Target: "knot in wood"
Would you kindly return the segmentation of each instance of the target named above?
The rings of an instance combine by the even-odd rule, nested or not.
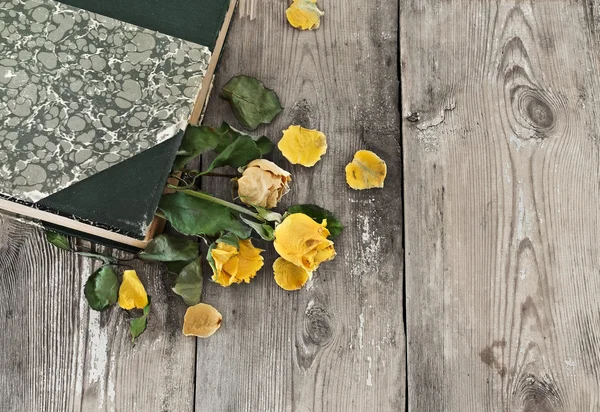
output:
[[[525,109],[528,116],[534,126],[540,129],[546,129],[551,128],[554,123],[554,115],[551,109],[547,103],[542,100],[538,98],[532,97],[527,100]]]
[[[316,345],[320,346],[324,346],[329,342],[330,342],[333,336],[333,332],[331,322],[331,318],[328,313],[323,307],[313,306],[307,309],[305,313],[304,326],[305,327],[306,339]]]
[[[520,397],[523,412],[553,412],[563,410],[564,404],[562,397],[555,383],[547,378],[539,378],[532,374],[526,374],[519,383]]]
[[[552,104],[554,98],[544,91],[524,86],[519,86],[512,91],[513,105],[513,110],[517,121],[521,127],[534,133],[531,134],[526,132],[518,134],[522,138],[527,138],[527,136],[535,138],[545,138],[554,133],[557,126],[557,114],[559,109]]]

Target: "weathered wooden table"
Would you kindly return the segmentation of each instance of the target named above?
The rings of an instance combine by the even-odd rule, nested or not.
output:
[[[7,218],[0,218],[0,410],[4,411],[155,411],[250,412],[447,411],[600,411],[600,160],[599,1],[443,1],[425,0],[320,2],[326,13],[321,29],[311,33],[292,30],[284,20],[285,0],[244,0],[234,21],[215,85],[216,90],[233,75],[243,73],[257,77],[276,90],[286,108],[273,124],[260,130],[276,140],[290,123],[323,130],[329,139],[329,152],[315,168],[290,167],[295,184],[285,203],[315,202],[336,211],[347,227],[336,247],[339,258],[323,267],[309,287],[291,294],[276,287],[269,268],[275,253],[268,251],[266,269],[249,285],[224,289],[209,282],[203,298],[224,313],[224,326],[209,340],[186,339],[180,331],[185,305],[169,291],[169,278],[155,266],[135,263],[154,301],[150,327],[134,348],[130,343],[126,321],[117,309],[101,314],[88,310],[81,289],[96,263],[47,246],[41,231]],[[381,154],[390,169],[384,190],[357,192],[346,188],[343,169],[356,150],[366,148]],[[214,97],[205,123],[235,122],[224,102]],[[217,181],[204,187],[225,193],[225,183]]]

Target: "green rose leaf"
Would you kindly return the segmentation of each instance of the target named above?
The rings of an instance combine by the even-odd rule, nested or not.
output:
[[[263,240],[272,241],[275,239],[274,233],[274,229],[270,225],[266,224],[262,224],[257,222],[252,221],[241,216],[242,221],[254,229],[255,231]]]
[[[175,293],[182,297],[184,301],[189,307],[200,303],[203,283],[201,264],[201,259],[197,258],[183,268],[177,277],[174,285],[172,289]]]
[[[234,128],[224,121],[216,131],[221,134],[221,140],[215,149],[216,153],[220,153],[230,144],[240,137],[249,137],[255,142],[261,153],[261,155],[265,155],[271,152],[274,146],[273,142],[267,137],[262,135],[258,136],[250,135]]]
[[[232,215],[228,207],[194,196],[194,191],[188,190],[184,190],[176,193],[163,195],[159,204],[159,208],[165,217],[173,226],[176,230],[185,235],[202,236],[216,236],[221,232],[229,231],[244,239],[250,236],[251,230]]]
[[[259,216],[268,221],[279,223],[282,221],[282,215],[278,213],[259,206],[254,205],[253,207],[255,208]]]
[[[185,132],[173,166],[173,170],[180,170],[191,160],[195,158],[201,154],[210,150],[214,150],[221,142],[221,135],[216,132],[214,128],[207,126],[200,126],[188,125]]]
[[[70,251],[71,249],[69,241],[67,237],[63,235],[56,232],[48,231],[45,232],[47,242],[61,249]]]
[[[329,237],[333,239],[340,235],[343,229],[342,225],[332,212],[318,206],[310,204],[304,204],[300,205],[296,205],[291,207],[287,210],[286,214],[302,213],[307,215],[320,224],[325,218],[327,221],[327,228],[330,233]]]
[[[225,243],[229,245],[234,246],[235,248],[239,249],[239,237],[232,233],[226,233],[218,238],[215,243]]]
[[[102,311],[117,302],[118,297],[119,281],[117,275],[110,266],[102,266],[89,277],[84,287],[84,294],[91,308],[98,311]]]
[[[171,262],[165,262],[165,264],[169,273],[178,274],[180,273],[182,269],[190,263],[189,261],[173,261]]]
[[[144,307],[142,316],[130,320],[130,333],[132,337],[132,342],[135,343],[135,339],[141,335],[146,329],[147,325],[147,318],[150,312],[151,298],[152,297],[148,296],[148,304]]]
[[[248,136],[241,136],[225,148],[214,160],[208,168],[208,169],[201,173],[205,174],[216,168],[224,166],[229,166],[236,168],[246,165],[251,161],[261,157],[261,152],[256,143]]]
[[[254,141],[260,151],[261,156],[271,152],[274,146],[272,142],[265,136],[251,136],[240,131],[223,122],[220,127],[216,128],[208,126],[200,126],[188,125],[182,140],[176,159],[174,163],[173,170],[180,170],[191,160],[208,151],[213,150],[219,153],[223,152],[227,147],[237,139],[242,136],[248,137]]]
[[[232,78],[224,85],[221,93],[221,97],[229,101],[236,117],[245,128],[252,130],[256,129],[261,123],[270,123],[283,109],[277,96],[271,89],[266,88],[262,82],[250,76],[240,75]]]
[[[198,255],[198,243],[185,239],[164,234],[155,238],[147,245],[145,250],[140,252],[138,255],[140,259],[148,261],[172,262],[175,261],[189,261],[196,258]]]

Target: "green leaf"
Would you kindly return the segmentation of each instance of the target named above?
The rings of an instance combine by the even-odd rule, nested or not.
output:
[[[185,132],[173,166],[173,170],[180,170],[190,161],[203,153],[216,148],[223,142],[223,136],[213,128],[208,126],[200,126],[188,125]]]
[[[217,242],[215,242],[211,244],[208,249],[206,259],[210,266],[214,274],[215,273],[217,272],[216,267],[214,260],[212,256],[212,250],[217,246]]]
[[[45,232],[46,238],[46,240],[51,244],[61,249],[70,251],[72,249],[69,242],[68,238],[63,235],[56,232],[48,231]]]
[[[140,252],[138,256],[141,260],[152,261],[170,262],[175,261],[190,261],[198,256],[198,243],[182,238],[164,234],[155,238],[147,245],[145,250]]]
[[[98,311],[102,311],[117,302],[118,297],[119,281],[117,275],[110,266],[102,266],[89,277],[84,287],[84,294],[91,308]]]
[[[215,243],[225,243],[229,245],[233,246],[238,249],[239,249],[239,237],[232,233],[226,233],[218,238]]]
[[[146,329],[147,325],[147,318],[150,312],[151,298],[152,297],[148,296],[148,304],[144,307],[142,316],[130,320],[130,331],[132,338],[132,342],[135,343],[135,339],[141,335]]]
[[[291,207],[287,210],[286,214],[302,213],[307,215],[320,224],[325,218],[327,221],[327,228],[330,233],[329,237],[333,239],[340,235],[343,229],[342,225],[332,212],[318,206],[310,204],[304,204],[300,205],[296,205]]]
[[[254,205],[253,207],[255,208],[259,215],[259,216],[268,221],[279,223],[282,221],[282,215],[278,213],[259,206]]]
[[[274,229],[270,225],[266,224],[262,224],[257,222],[252,221],[241,216],[240,218],[248,225],[254,229],[255,231],[263,240],[272,241],[275,239],[274,233]]]
[[[283,109],[277,96],[272,90],[265,87],[263,83],[252,77],[241,75],[232,78],[225,84],[221,92],[221,97],[229,101],[236,117],[245,128],[252,130],[256,129],[261,123],[270,123]]]
[[[201,264],[201,259],[197,258],[182,269],[181,273],[177,277],[174,285],[172,289],[175,293],[182,297],[184,301],[189,307],[200,303],[203,283]]]
[[[216,131],[222,134],[223,140],[215,149],[216,153],[220,153],[230,144],[240,137],[248,137],[254,141],[261,152],[261,156],[270,153],[274,147],[274,145],[269,138],[263,135],[257,136],[247,134],[231,126],[224,121]]]
[[[161,209],[165,217],[173,226],[176,230],[185,235],[202,236],[216,236],[221,232],[229,231],[235,234],[241,238],[247,238],[250,234],[250,229],[244,225],[232,215],[229,208],[213,202],[193,196],[187,193],[180,192],[163,195],[159,204],[159,209]]]
[[[177,170],[181,169],[191,160],[208,151],[213,150],[219,153],[223,152],[230,144],[240,137],[244,136],[253,140],[260,151],[261,156],[271,152],[274,146],[272,142],[265,136],[251,136],[240,131],[223,122],[220,127],[216,128],[208,126],[200,126],[188,125],[172,170]]]
[[[251,161],[261,157],[261,152],[255,142],[249,136],[241,136],[224,149],[214,160],[208,168],[202,174],[208,173],[216,168],[224,166],[229,166],[236,168],[246,165]]]
[[[187,261],[173,261],[171,262],[165,262],[165,264],[169,273],[179,274],[184,267],[191,262]]]
[[[76,251],[75,253],[81,256],[92,258],[100,260],[105,264],[112,264],[117,263],[117,259],[110,255],[99,254],[90,252],[86,252]]]

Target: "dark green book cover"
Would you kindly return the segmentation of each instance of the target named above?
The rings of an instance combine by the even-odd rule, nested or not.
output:
[[[21,214],[27,216],[27,208],[35,208],[137,239],[143,239],[152,220],[180,142],[205,78],[211,78],[217,57],[213,53],[231,5],[230,0],[138,0],[127,2],[116,1],[68,0],[60,3],[53,0],[0,0],[0,158],[0,197],[23,206]]]

